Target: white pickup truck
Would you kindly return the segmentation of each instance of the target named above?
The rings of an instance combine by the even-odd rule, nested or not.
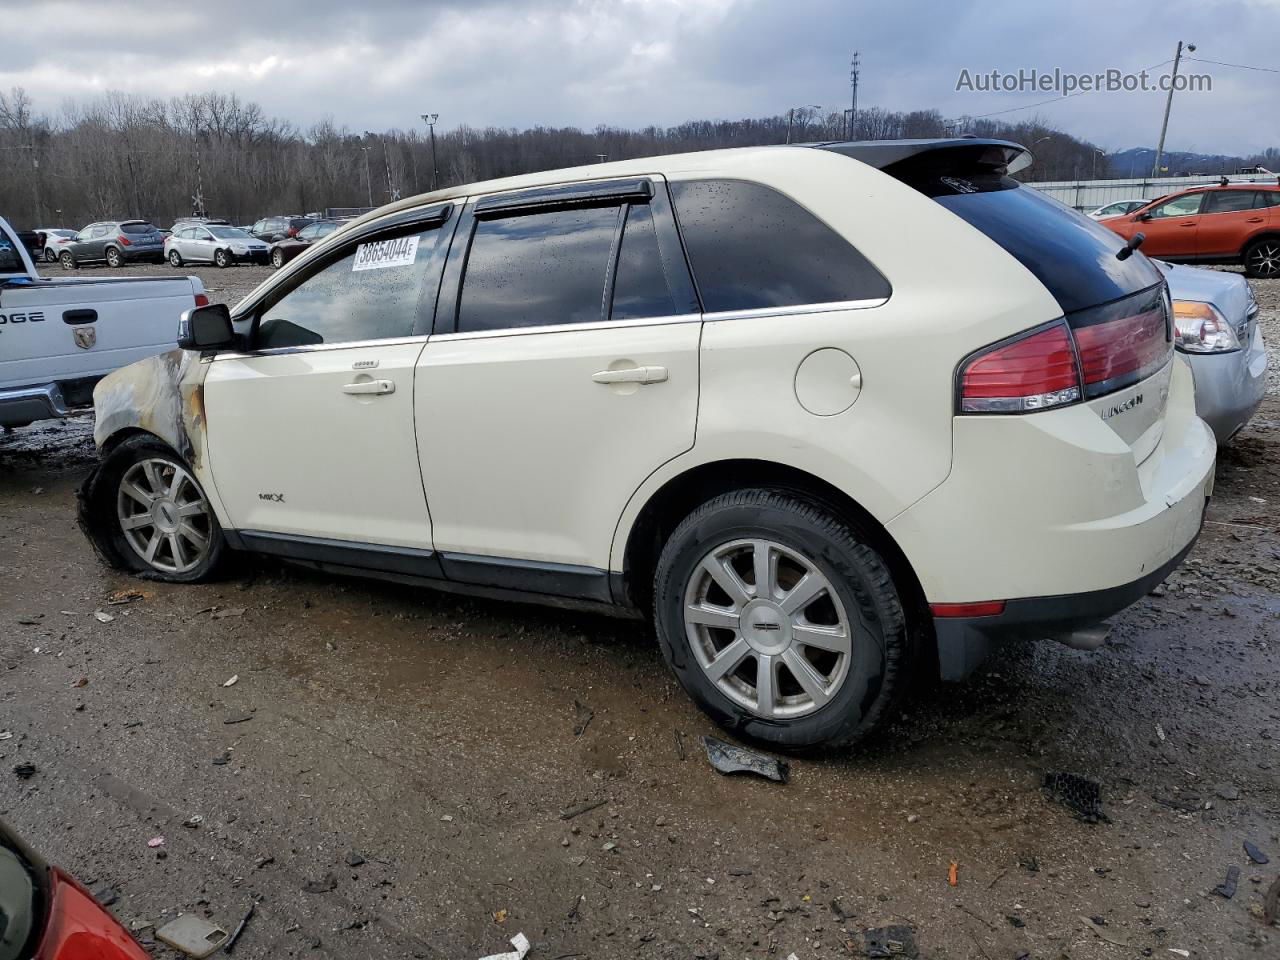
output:
[[[175,348],[180,314],[187,309],[209,303],[202,282],[196,277],[39,277],[25,248],[7,222],[0,217],[0,427],[17,427],[39,420],[92,412],[92,388],[103,376],[123,366]]]

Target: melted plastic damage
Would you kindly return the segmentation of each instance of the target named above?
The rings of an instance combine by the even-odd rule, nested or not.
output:
[[[139,361],[112,373],[99,382],[93,393],[96,418],[94,441],[101,451],[122,434],[148,433],[173,448],[199,478],[202,472],[200,459],[205,447],[204,377],[207,369],[196,353],[176,350]],[[114,505],[109,491],[103,489],[104,468],[109,462],[109,455],[100,459],[78,492],[78,523],[102,560],[116,567],[123,566],[110,521],[114,518]]]

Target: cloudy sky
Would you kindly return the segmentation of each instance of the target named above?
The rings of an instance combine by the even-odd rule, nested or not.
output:
[[[1170,60],[1179,38],[1197,44],[1196,58],[1279,69],[1280,0],[1164,0],[1158,3],[1087,0],[1048,4],[1017,0],[963,4],[922,0],[553,0],[223,0],[207,3],[137,0],[1,0],[7,25],[0,88],[22,85],[45,112],[114,89],[165,96],[214,88],[256,100],[271,114],[304,126],[325,117],[356,130],[413,126],[422,112],[439,112],[441,125],[669,125],[686,119],[761,116],[812,103],[834,111],[847,105],[849,53],[861,52],[860,104],[896,109],[937,108],[948,116],[993,114],[1052,98],[1054,93],[956,91],[960,71],[1137,71]],[[1241,154],[1280,144],[1280,74],[1192,61],[1184,67],[1212,75],[1212,91],[1176,95],[1169,136],[1169,148]],[[1156,143],[1164,94],[1100,92],[1006,114],[1011,119],[1036,116],[1113,150]]]

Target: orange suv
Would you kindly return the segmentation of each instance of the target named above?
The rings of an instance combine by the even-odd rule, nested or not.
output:
[[[1097,221],[1127,239],[1140,232],[1146,235],[1141,251],[1149,256],[1180,262],[1242,263],[1248,276],[1259,278],[1280,278],[1280,185],[1240,184],[1192,188],[1162,197],[1127,214]]]

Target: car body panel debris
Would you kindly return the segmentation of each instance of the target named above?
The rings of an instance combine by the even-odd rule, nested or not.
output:
[[[158,929],[155,934],[157,939],[198,960],[209,956],[219,949],[228,938],[227,931],[201,917],[191,914],[183,914]]]
[[[874,960],[885,958],[917,958],[919,954],[915,941],[915,927],[903,924],[896,924],[883,927],[865,930],[863,934],[864,943],[863,948],[865,956]]]
[[[523,933],[518,933],[509,941],[516,950],[498,954],[494,954],[479,959],[481,960],[523,960],[531,948],[530,942]]]
[[[1254,844],[1246,839],[1243,843],[1244,850],[1247,855],[1254,863],[1262,865],[1270,863],[1270,857]]]
[[[714,768],[724,774],[745,773],[754,774],[779,783],[787,783],[789,775],[789,766],[784,762],[772,757],[731,744],[710,736],[704,736],[703,741],[709,761]]]

